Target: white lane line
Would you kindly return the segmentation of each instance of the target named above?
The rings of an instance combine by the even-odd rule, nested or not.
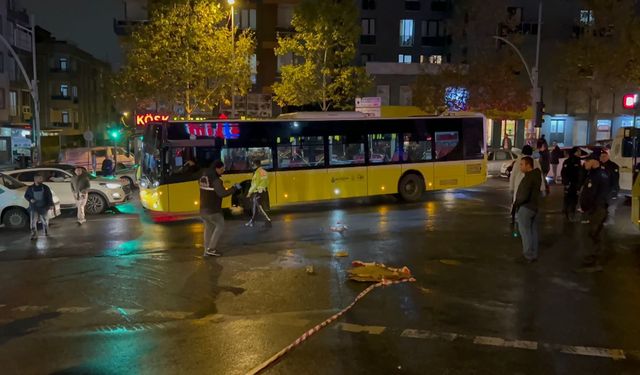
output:
[[[42,311],[48,309],[48,306],[38,306],[25,305],[21,306],[15,307],[11,310],[14,311],[24,312],[31,311]]]
[[[600,348],[594,347],[579,346],[561,345],[559,349],[562,353],[594,357],[599,357],[610,358],[616,360],[626,359],[626,357],[623,350],[617,349]]]
[[[146,312],[145,316],[150,317],[169,319],[181,320],[186,318],[192,314],[193,313],[182,311],[157,310],[154,311]]]
[[[448,341],[453,341],[457,339],[467,339],[478,345],[522,349],[535,351],[541,348],[552,351],[557,351],[567,354],[593,357],[608,358],[615,360],[623,360],[629,357],[636,358],[640,358],[640,351],[625,351],[621,349],[592,347],[584,346],[561,345],[525,340],[511,340],[497,337],[483,336],[472,336],[447,332],[435,332],[426,330],[406,329],[401,333],[401,337],[420,339],[442,339]]]
[[[506,340],[501,338],[495,337],[480,336],[476,336],[473,340],[474,344],[491,346],[504,347],[523,349],[536,350],[538,349],[538,343],[533,341],[521,340]]]
[[[338,323],[337,326],[341,330],[353,333],[359,333],[364,332],[375,335],[379,335],[385,331],[386,327],[378,326],[374,326],[362,325],[347,323]]]
[[[62,307],[57,309],[56,312],[63,313],[82,313],[92,309],[92,307],[72,306],[70,307]]]

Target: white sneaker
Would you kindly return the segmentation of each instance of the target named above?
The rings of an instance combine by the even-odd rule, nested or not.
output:
[[[206,249],[203,255],[205,256],[209,256],[220,257],[222,254],[214,249]]]

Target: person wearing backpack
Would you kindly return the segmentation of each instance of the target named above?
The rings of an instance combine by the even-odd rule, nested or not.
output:
[[[49,187],[43,184],[43,176],[39,174],[34,176],[34,184],[28,187],[24,196],[29,203],[31,235],[31,239],[33,240],[37,239],[38,235],[37,225],[39,220],[42,223],[44,235],[49,236],[48,216],[48,212],[54,205],[52,192]]]

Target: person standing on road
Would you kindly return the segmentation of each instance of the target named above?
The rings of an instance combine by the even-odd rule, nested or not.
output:
[[[563,153],[556,142],[554,142],[553,145],[553,149],[551,152],[550,162],[552,171],[553,179],[552,183],[554,184],[557,182],[558,176],[558,167],[560,159],[563,157]]]
[[[607,172],[609,179],[609,184],[610,192],[607,201],[607,219],[604,225],[613,225],[615,221],[615,214],[618,202],[618,196],[620,188],[619,183],[620,174],[619,171],[619,166],[615,162],[611,161],[608,151],[603,150],[600,155],[601,168]]]
[[[272,227],[272,222],[264,208],[268,209],[269,201],[268,189],[269,183],[267,171],[261,166],[261,160],[256,159],[252,161],[252,166],[255,170],[251,181],[251,185],[247,195],[252,201],[252,217],[245,225],[249,227],[253,227],[258,215],[262,216],[265,221],[265,227]]]
[[[522,149],[522,154],[516,160],[513,165],[512,171],[509,180],[510,190],[510,194],[512,197],[512,208],[511,213],[512,219],[512,223],[514,223],[516,214],[516,208],[514,204],[516,197],[517,189],[520,183],[524,177],[524,174],[519,167],[521,162],[522,158],[527,157],[531,157],[533,161],[534,169],[541,173],[541,167],[538,159],[533,159],[533,149],[530,145],[525,145]],[[545,191],[546,185],[541,180],[540,191]]]
[[[587,234],[591,242],[585,251],[586,255],[583,261],[583,268],[595,268],[602,270],[598,262],[602,252],[601,245],[601,234],[604,223],[607,217],[607,201],[611,191],[609,183],[609,176],[605,170],[600,167],[600,161],[595,157],[588,160],[585,164],[585,168],[587,173],[580,196],[580,207],[585,214],[588,220],[588,229]]]
[[[573,147],[568,158],[564,162],[562,168],[561,175],[564,188],[563,212],[567,220],[572,221],[574,218],[578,201],[578,193],[582,184],[582,177],[583,175],[580,156],[581,152],[578,147]]]
[[[76,167],[74,171],[74,175],[71,180],[71,187],[74,197],[77,209],[77,221],[80,226],[86,222],[85,215],[85,207],[87,203],[88,195],[88,191],[90,188],[90,181],[89,176],[85,169],[80,167]]]
[[[543,181],[545,184],[545,188],[547,185],[546,178],[549,173],[551,165],[550,162],[550,158],[551,156],[546,141],[540,143],[538,149],[540,157],[539,160],[541,168]]]
[[[103,161],[101,168],[101,169],[103,176],[112,176],[114,172],[114,163],[110,155],[107,155]]]
[[[206,170],[199,181],[200,189],[200,212],[202,220],[204,224],[204,256],[219,256],[223,255],[217,249],[218,243],[224,229],[224,218],[221,207],[223,198],[231,195],[240,189],[239,185],[234,185],[231,189],[226,189],[223,184],[221,177],[225,171],[224,162],[217,160],[212,163],[210,168]]]
[[[542,181],[542,176],[539,170],[534,169],[534,162],[533,158],[529,156],[525,156],[519,162],[519,168],[523,175],[522,179],[518,186],[514,205],[516,213],[523,246],[523,258],[520,260],[527,263],[535,262],[538,257],[538,210],[540,195],[540,188]]]
[[[48,218],[48,212],[54,205],[52,192],[49,187],[43,184],[43,176],[38,174],[34,178],[34,184],[28,187],[24,196],[29,203],[31,238],[33,240],[37,239],[38,233],[37,226],[39,220],[42,224],[45,237],[49,235]]]

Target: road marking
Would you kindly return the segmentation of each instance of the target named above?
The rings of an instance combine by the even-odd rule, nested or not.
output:
[[[22,306],[19,306],[12,309],[14,311],[26,312],[29,311],[40,311],[48,309],[48,306],[37,306],[26,305]]]
[[[145,314],[145,316],[150,317],[154,317],[168,319],[172,319],[181,320],[186,318],[191,315],[192,315],[192,313],[183,311],[177,311],[159,310],[155,310],[149,312]]]
[[[91,307],[71,306],[73,307],[66,307],[59,308],[55,311],[57,312],[62,313],[82,313],[92,309],[92,307]]]
[[[375,335],[379,335],[385,331],[386,327],[379,326],[375,326],[361,325],[349,323],[338,323],[337,326],[341,330],[353,333],[359,333],[364,332]]]
[[[594,357],[609,358],[613,360],[623,360],[628,358],[628,356],[640,358],[640,351],[625,351],[621,349],[605,348],[583,346],[561,345],[525,340],[511,340],[497,337],[483,336],[472,336],[461,334],[446,332],[435,332],[426,330],[406,329],[401,333],[401,337],[420,339],[443,339],[449,341],[453,341],[457,339],[464,339],[472,341],[473,344],[479,345],[521,349],[534,351],[542,348],[552,351],[557,351],[567,354]]]

